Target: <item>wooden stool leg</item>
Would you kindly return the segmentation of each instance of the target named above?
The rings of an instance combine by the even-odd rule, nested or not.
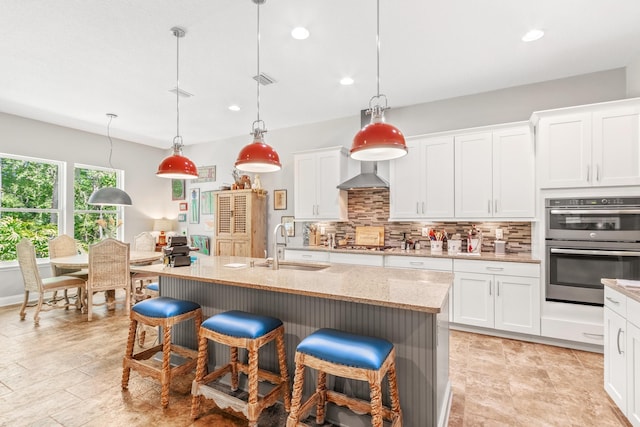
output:
[[[389,388],[390,394],[391,408],[393,413],[399,415],[401,412],[398,389],[396,373],[395,362],[390,365],[388,372]]]
[[[238,369],[238,347],[231,347],[230,350],[231,377],[231,391],[237,391],[239,386]]]
[[[379,378],[376,380],[370,380],[369,383],[370,388],[371,404],[372,426],[375,427],[383,427],[382,404],[382,396],[380,380]]]
[[[258,402],[258,386],[259,382],[258,373],[258,348],[254,341],[250,343],[248,351],[249,355],[248,383],[249,393],[247,410],[248,414],[249,427],[257,427],[257,420],[260,413],[260,408]]]
[[[206,372],[208,357],[208,340],[204,334],[200,333],[199,339],[197,364],[196,373],[192,388],[192,394],[197,386],[197,385],[201,384]],[[191,418],[193,420],[197,419],[199,415],[202,396],[194,394],[192,395]]]
[[[323,371],[318,371],[318,374],[316,391],[318,398],[316,413],[316,423],[320,425],[324,424],[325,415],[326,397],[326,373]]]
[[[127,360],[131,359],[132,355],[133,355],[135,338],[137,327],[137,320],[131,319],[129,328],[127,344],[125,352],[125,356],[123,360],[123,366],[122,381],[121,385],[123,390],[127,390],[130,376],[130,372],[131,368],[127,365]]]
[[[280,375],[282,380],[283,388],[283,399],[284,403],[285,411],[290,412],[291,402],[289,380],[285,350],[284,333],[280,333],[276,338],[276,343],[279,363]]]
[[[163,340],[163,358],[161,374],[161,405],[164,409],[168,406],[169,400],[169,388],[171,376],[170,355],[171,357],[171,333],[172,327],[165,324],[163,328],[164,333]]]
[[[287,419],[286,427],[297,427],[299,420],[299,412],[301,404],[303,388],[304,382],[305,368],[304,364],[299,362],[296,359],[295,369],[291,409],[289,416]]]

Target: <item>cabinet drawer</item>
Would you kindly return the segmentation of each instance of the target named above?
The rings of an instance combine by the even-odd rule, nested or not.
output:
[[[546,318],[541,318],[541,336],[586,343],[604,345],[604,325],[598,324],[574,321],[562,319]]]
[[[627,298],[627,320],[634,325],[640,329],[640,302],[637,301],[631,298]]]
[[[531,263],[503,262],[472,260],[466,260],[454,259],[453,262],[454,271],[475,273],[492,274],[507,275],[527,277],[540,277],[540,268],[539,264]]]
[[[619,292],[605,285],[604,290],[604,305],[621,316],[627,318],[627,297]]]
[[[329,260],[331,263],[350,264],[359,265],[376,266],[383,267],[384,264],[383,259],[383,255],[350,254],[333,252],[330,255]]]
[[[388,255],[385,258],[385,267],[398,268],[408,268],[417,269],[438,270],[451,272],[453,267],[453,260],[449,258],[441,258],[419,257],[410,256]]]
[[[295,250],[285,249],[285,259],[293,261],[306,261],[325,262],[329,262],[329,253],[324,251],[315,251],[299,250]]]

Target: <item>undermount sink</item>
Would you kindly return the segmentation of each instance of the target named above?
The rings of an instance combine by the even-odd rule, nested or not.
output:
[[[285,269],[307,271],[315,271],[322,270],[328,268],[331,264],[311,263],[304,262],[284,261],[279,261],[279,269]],[[272,262],[271,261],[267,262],[261,263],[256,263],[255,266],[260,267],[265,267],[272,268]]]

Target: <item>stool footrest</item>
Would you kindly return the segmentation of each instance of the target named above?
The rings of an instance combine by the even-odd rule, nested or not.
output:
[[[248,407],[246,401],[226,393],[225,392],[204,384],[198,384],[195,380],[192,384],[192,391],[191,389],[192,396],[202,396],[213,401],[217,407],[223,410],[229,408],[235,412],[241,413],[246,417],[248,417]]]

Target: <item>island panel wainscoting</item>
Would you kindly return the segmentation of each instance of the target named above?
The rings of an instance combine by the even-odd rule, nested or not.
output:
[[[333,328],[359,334],[381,337],[390,341],[395,345],[400,400],[405,426],[446,426],[451,402],[451,388],[449,378],[449,347],[448,300],[453,278],[452,273],[429,271],[332,264],[314,271],[283,268],[276,270],[258,265],[265,260],[239,257],[201,257],[192,266],[171,268],[158,265],[139,267],[132,270],[152,271],[160,275],[160,295],[195,301],[201,304],[205,318],[227,310],[241,310],[276,317],[284,321],[287,358],[290,378],[293,378],[295,349],[301,340],[319,328]],[[329,377],[327,387],[368,401],[369,389],[365,382]],[[356,427],[371,425],[366,417],[360,417],[341,407],[329,406],[326,419],[335,424]],[[198,348],[192,325],[177,325],[174,330],[174,342],[192,348]],[[229,349],[219,344],[210,344],[210,366],[220,366],[228,361]],[[276,352],[271,342],[260,354],[260,366],[277,372]],[[309,396],[315,389],[316,372],[307,371],[304,396]],[[388,405],[388,393],[384,393],[384,402]],[[388,390],[386,379],[382,390]]]

